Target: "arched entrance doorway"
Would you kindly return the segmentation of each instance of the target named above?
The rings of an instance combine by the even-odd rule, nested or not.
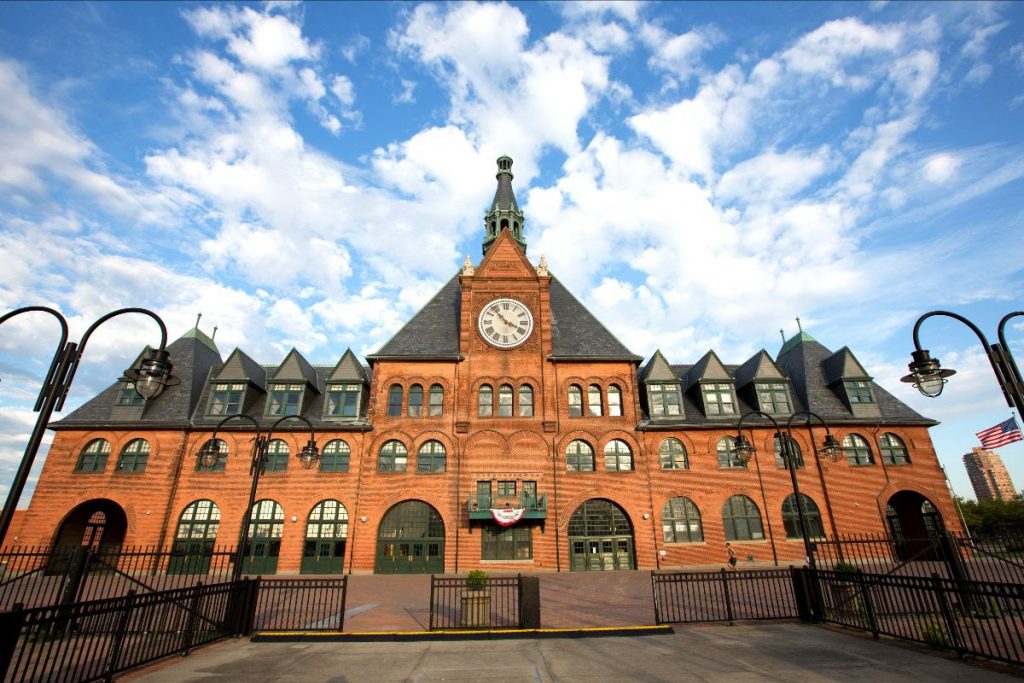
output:
[[[633,534],[631,524],[625,512],[612,501],[601,499],[589,499],[579,506],[570,519],[568,528],[570,563],[570,571],[603,571],[635,569]]]
[[[204,499],[192,502],[183,510],[177,525],[173,547],[167,570],[168,574],[208,574],[221,518],[220,509],[213,501]]]
[[[275,574],[279,556],[284,524],[284,514],[282,506],[274,500],[266,499],[255,502],[250,512],[248,535],[243,551],[242,573],[261,575]]]
[[[399,503],[388,510],[379,526],[375,568],[375,572],[383,574],[402,573],[442,573],[444,569],[444,550],[445,532],[443,520],[433,507],[423,501],[412,500]]]
[[[75,547],[84,546],[95,550],[121,547],[123,543],[127,528],[127,517],[120,505],[108,499],[94,499],[82,503],[71,510],[60,525],[54,538],[54,547]]]
[[[342,573],[348,526],[348,513],[343,504],[336,500],[320,501],[311,511],[306,526],[306,535],[300,569],[300,573],[321,574]]]
[[[914,491],[904,490],[891,496],[886,506],[887,522],[896,547],[898,558],[903,561],[913,559],[936,559],[935,555],[942,555],[937,540],[946,529],[940,514],[934,504],[923,495]]]

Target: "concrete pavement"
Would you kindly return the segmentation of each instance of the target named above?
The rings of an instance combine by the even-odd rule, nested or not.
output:
[[[1011,676],[924,651],[795,622],[732,626],[710,625],[677,628],[672,635],[560,639],[344,643],[254,643],[244,638],[201,649],[185,659],[169,659],[158,668],[136,672],[121,680],[167,683],[190,681],[217,681],[329,683],[386,683],[392,681],[474,683],[484,680],[499,683],[535,683],[585,681],[718,682],[743,683],[757,681],[813,682],[826,681],[873,681],[917,683],[924,681],[981,683],[1018,680]]]

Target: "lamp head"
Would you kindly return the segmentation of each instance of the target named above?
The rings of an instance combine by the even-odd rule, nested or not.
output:
[[[941,394],[944,385],[949,377],[957,372],[952,369],[942,369],[939,360],[931,358],[928,350],[915,350],[912,354],[912,361],[908,366],[911,373],[901,378],[902,382],[911,383],[924,395],[930,397],[936,397]]]
[[[739,460],[744,463],[748,463],[754,454],[755,450],[754,446],[742,434],[738,434],[735,441],[735,444],[732,450],[733,455]]]
[[[180,379],[171,374],[173,366],[169,360],[169,353],[164,349],[150,349],[140,364],[139,368],[126,371],[125,376],[136,383],[136,391],[146,400],[158,397],[166,387],[173,386],[180,384]]]
[[[842,451],[841,446],[836,438],[829,433],[825,438],[822,450],[823,455],[829,460],[833,462],[837,462],[841,459]]]
[[[222,442],[218,440],[215,433],[212,438],[202,447],[197,457],[198,457],[200,467],[204,469],[211,469],[215,467],[221,456],[221,451],[220,446]]]
[[[310,469],[316,465],[320,458],[319,450],[315,441],[312,437],[297,455],[303,468]]]

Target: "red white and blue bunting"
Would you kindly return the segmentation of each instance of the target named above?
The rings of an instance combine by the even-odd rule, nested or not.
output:
[[[492,516],[496,523],[503,527],[512,525],[521,520],[525,512],[525,508],[491,508],[490,511]]]

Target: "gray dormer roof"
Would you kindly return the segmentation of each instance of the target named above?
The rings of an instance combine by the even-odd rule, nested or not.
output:
[[[872,379],[848,348],[844,347],[830,356],[823,362],[826,381],[831,385],[841,380],[855,380],[868,381]]]
[[[270,380],[277,382],[304,382],[318,392],[317,385],[317,378],[315,370],[297,350],[293,348],[281,364],[274,370]]]
[[[733,377],[729,372],[713,350],[709,350],[698,362],[691,367],[685,380],[684,390],[688,390],[701,381],[710,381],[733,382]]]
[[[221,368],[210,378],[214,381],[223,382],[247,382],[252,384],[262,391],[266,391],[266,384],[267,374],[265,369],[237,347],[230,355]]]
[[[783,382],[789,382],[787,378],[763,348],[735,370],[734,376],[737,389],[742,388],[756,380]]]
[[[326,382],[344,382],[369,384],[369,377],[364,367],[358,360],[350,348],[348,348],[337,364],[326,378]]]
[[[644,366],[640,368],[639,376],[641,383],[670,383],[681,384],[682,380],[673,369],[665,357],[659,349],[655,351],[654,355]]]

